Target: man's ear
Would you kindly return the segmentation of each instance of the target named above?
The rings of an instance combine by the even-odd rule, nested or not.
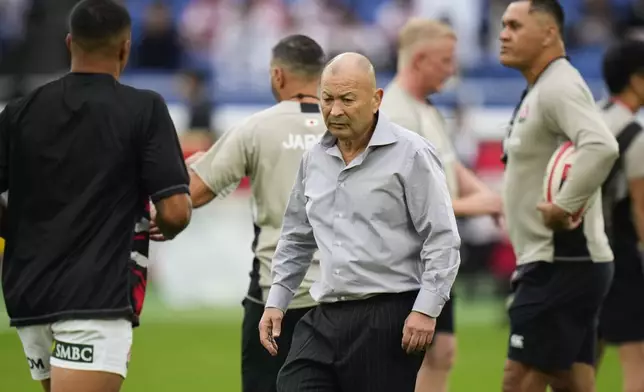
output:
[[[377,88],[373,96],[372,103],[372,110],[374,114],[378,111],[381,105],[384,92],[382,88]]]
[[[68,33],[66,36],[65,41],[66,47],[71,51],[72,40],[72,36],[71,33]]]

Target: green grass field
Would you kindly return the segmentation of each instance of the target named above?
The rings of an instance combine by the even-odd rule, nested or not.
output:
[[[204,309],[188,311],[179,311],[167,309],[152,296],[146,305],[142,327],[135,332],[130,372],[123,391],[128,392],[212,391],[221,392],[240,392],[240,331],[241,309]],[[464,303],[460,301],[457,310],[457,318],[459,345],[457,364],[453,373],[450,392],[499,392],[508,330],[502,324],[500,305],[490,302]],[[6,328],[7,323],[5,311],[0,311],[0,391],[21,392],[40,391],[39,384],[31,381],[20,343],[14,331]],[[602,392],[621,392],[620,373],[614,350],[610,350],[600,373],[597,391]]]

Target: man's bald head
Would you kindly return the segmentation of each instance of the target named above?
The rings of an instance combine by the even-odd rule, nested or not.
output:
[[[376,87],[376,78],[374,66],[367,57],[358,53],[351,52],[347,52],[334,57],[326,66],[323,72],[322,78],[324,79],[327,76],[355,78],[357,82],[368,82],[374,90]]]
[[[321,95],[321,106],[324,119],[330,132],[340,139],[350,140],[359,139],[372,129],[374,122],[374,114],[378,111],[382,99],[383,91],[376,86],[376,79],[374,67],[367,57],[357,53],[344,53],[333,58],[326,66],[322,74],[320,87]]]

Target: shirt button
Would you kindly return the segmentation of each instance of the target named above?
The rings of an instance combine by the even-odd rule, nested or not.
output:
[[[338,213],[337,216],[338,218],[342,218],[343,214],[342,213]]]
[[[340,188],[344,188],[345,187],[345,183],[341,183],[340,186]]]
[[[345,296],[341,296],[340,299],[341,301],[345,301],[346,299],[346,297]]]
[[[339,269],[335,269],[334,272],[337,276],[338,275],[340,274],[340,270]]]
[[[341,242],[340,241],[336,241],[336,245],[339,246],[341,246]]]

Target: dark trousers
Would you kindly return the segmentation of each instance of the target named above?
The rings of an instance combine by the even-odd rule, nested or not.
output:
[[[288,357],[278,376],[277,385],[278,392],[414,392],[416,377],[422,360],[422,355],[407,355],[401,347],[404,323],[412,308],[418,292],[397,294],[384,294],[364,300],[322,304],[305,315],[297,325]]]
[[[312,308],[292,309],[287,311],[282,322],[281,336],[276,340],[279,347],[278,356],[272,357],[261,344],[259,338],[259,323],[264,311],[264,305],[245,299],[243,303],[244,309],[244,316],[242,326],[242,392],[276,392],[276,381],[278,373],[285,361],[291,346],[291,342],[296,324]]]

